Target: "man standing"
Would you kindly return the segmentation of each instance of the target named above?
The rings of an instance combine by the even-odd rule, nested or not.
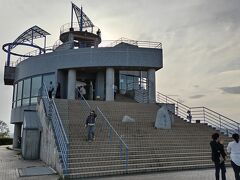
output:
[[[95,111],[92,110],[86,120],[85,127],[89,128],[88,129],[88,141],[90,142],[94,140],[95,140],[95,126],[97,114],[96,116]]]
[[[219,141],[219,135],[218,133],[214,133],[212,136],[212,141],[210,143],[211,148],[212,152],[212,161],[214,162],[215,166],[215,174],[216,180],[219,180],[219,175],[221,169],[222,180],[226,180],[226,172],[225,163],[224,163],[226,156],[226,152],[225,154],[223,143],[222,145]]]
[[[53,85],[51,80],[48,88],[48,94],[50,99],[52,99],[52,94],[54,90],[54,86]]]

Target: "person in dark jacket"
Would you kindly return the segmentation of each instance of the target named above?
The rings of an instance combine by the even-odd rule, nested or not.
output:
[[[96,116],[95,111],[92,110],[86,120],[85,127],[89,128],[88,129],[88,141],[90,142],[94,140],[95,140],[95,129],[96,127],[95,126],[97,114]]]
[[[216,180],[219,180],[219,175],[221,169],[222,180],[226,180],[226,171],[225,162],[224,162],[226,158],[226,152],[225,154],[223,143],[222,145],[219,141],[219,135],[218,133],[214,133],[212,136],[212,141],[210,143],[211,148],[212,152],[212,161],[214,162],[215,166],[215,176]]]

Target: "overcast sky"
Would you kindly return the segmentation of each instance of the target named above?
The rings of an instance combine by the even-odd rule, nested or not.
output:
[[[190,106],[206,106],[232,119],[240,122],[240,14],[240,0],[137,0],[133,1],[125,0],[106,0],[102,1],[96,0],[75,0],[73,1],[79,8],[82,4],[84,11],[93,22],[97,26],[101,29],[103,40],[114,40],[123,37],[136,40],[160,41],[163,45],[163,58],[164,67],[156,73],[157,79],[157,90],[181,101]],[[13,41],[23,32],[34,25],[38,25],[52,35],[48,37],[48,46],[52,46],[55,41],[59,39],[59,32],[61,25],[70,22],[71,5],[69,0],[0,0],[0,20],[1,24],[0,35],[0,45]],[[10,116],[12,93],[12,87],[4,85],[3,80],[4,64],[6,59],[6,55],[1,49],[0,58],[0,120],[3,120],[9,124]]]

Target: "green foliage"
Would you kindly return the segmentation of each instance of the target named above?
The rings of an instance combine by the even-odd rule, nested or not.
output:
[[[0,145],[11,145],[13,143],[13,139],[11,138],[0,138]]]
[[[0,120],[0,138],[5,138],[9,137],[9,130],[8,126],[5,122]]]

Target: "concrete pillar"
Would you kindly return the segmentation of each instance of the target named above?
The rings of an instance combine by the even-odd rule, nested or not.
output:
[[[14,125],[14,131],[13,144],[13,148],[19,148],[18,140],[20,136],[21,138],[21,128],[22,124],[18,123]]]
[[[95,99],[100,98],[100,100],[104,100],[105,98],[105,94],[104,89],[105,89],[104,85],[105,86],[104,84],[105,80],[105,76],[104,72],[100,71],[98,72],[97,73],[96,79],[95,90]]]
[[[76,84],[76,70],[70,69],[68,72],[68,88],[67,95],[67,99],[75,99],[75,94],[76,90],[75,92]]]
[[[148,95],[149,103],[155,103],[156,101],[156,91],[155,82],[156,84],[155,79],[155,69],[149,69],[148,72],[148,86],[149,90],[148,88],[149,92]]]
[[[106,101],[114,101],[114,69],[112,68],[107,68],[106,71]]]

